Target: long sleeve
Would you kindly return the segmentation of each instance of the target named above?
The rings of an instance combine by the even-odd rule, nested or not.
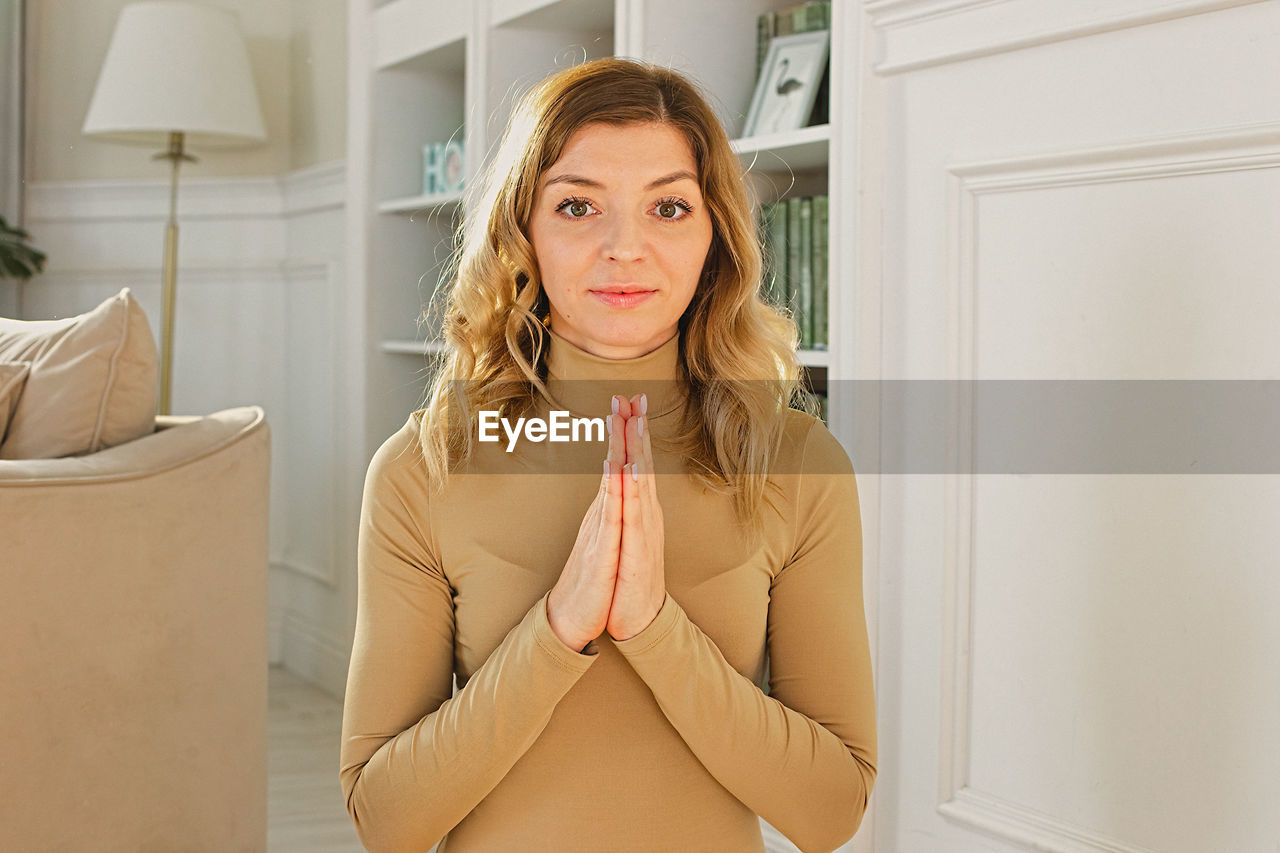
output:
[[[851,838],[863,819],[876,774],[877,748],[872,672],[863,602],[860,511],[853,468],[845,451],[825,427],[815,423],[808,434],[799,481],[790,558],[771,581],[766,641],[770,658],[770,695],[766,695],[730,665],[713,641],[693,623],[669,592],[655,620],[636,636],[614,643],[651,690],[661,710],[699,760],[724,787],[807,853],[832,850]]]
[[[412,461],[418,447],[407,428],[388,440],[373,458],[365,482],[358,541],[358,592],[355,634],[345,697],[340,754],[340,779],[349,814],[365,847],[375,853],[423,853],[457,825],[502,779],[545,729],[557,704],[597,658],[594,654],[579,654],[561,642],[547,622],[546,595],[540,597],[456,696],[452,696],[455,625],[452,597],[431,529],[421,474]]]

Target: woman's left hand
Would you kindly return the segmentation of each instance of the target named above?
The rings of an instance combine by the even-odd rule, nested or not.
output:
[[[622,528],[619,564],[613,598],[606,629],[614,640],[629,640],[651,623],[664,603],[666,595],[664,568],[664,520],[657,493],[645,400],[642,394],[630,399],[619,398],[619,411],[625,431],[626,465],[623,469]]]

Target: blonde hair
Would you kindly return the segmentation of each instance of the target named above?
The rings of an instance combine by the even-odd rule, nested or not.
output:
[[[691,147],[713,232],[708,258],[690,304],[679,321],[681,363],[689,393],[683,420],[671,440],[673,449],[691,462],[694,476],[713,492],[732,493],[738,521],[758,533],[769,468],[778,450],[785,411],[797,397],[800,371],[794,355],[798,331],[789,316],[763,301],[759,292],[763,269],[760,237],[740,164],[716,115],[693,83],[673,70],[630,59],[606,58],[571,66],[545,79],[517,103],[495,156],[468,192],[464,224],[432,308],[439,311],[447,350],[430,385],[420,433],[429,479],[438,486],[471,455],[479,410],[500,410],[512,417],[531,412],[538,397],[553,402],[545,381],[545,354],[549,341],[543,325],[549,309],[527,230],[538,180],[559,157],[571,136],[586,124],[664,123],[682,132]]]

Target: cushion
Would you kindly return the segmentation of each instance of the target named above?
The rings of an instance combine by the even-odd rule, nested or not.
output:
[[[30,459],[85,455],[139,438],[155,430],[159,355],[145,313],[128,287],[87,313],[57,320],[25,321],[0,318],[0,362],[30,361],[29,373],[0,448],[0,459]]]
[[[6,433],[8,424],[25,384],[31,364],[30,362],[0,362],[0,444],[2,444]]]

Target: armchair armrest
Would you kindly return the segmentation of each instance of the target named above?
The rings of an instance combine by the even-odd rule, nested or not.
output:
[[[156,433],[87,456],[32,460],[0,460],[0,624],[0,684],[5,684],[4,711],[0,718],[0,779],[8,816],[0,825],[0,850],[266,850],[269,502],[270,434],[262,408],[250,405],[200,417],[158,417]]]
[[[0,488],[11,486],[48,486],[81,482],[103,482],[152,476],[218,452],[231,444],[244,439],[255,430],[267,428],[264,411],[259,405],[228,409],[205,416],[156,416],[156,432],[88,455],[42,459],[0,460]]]

